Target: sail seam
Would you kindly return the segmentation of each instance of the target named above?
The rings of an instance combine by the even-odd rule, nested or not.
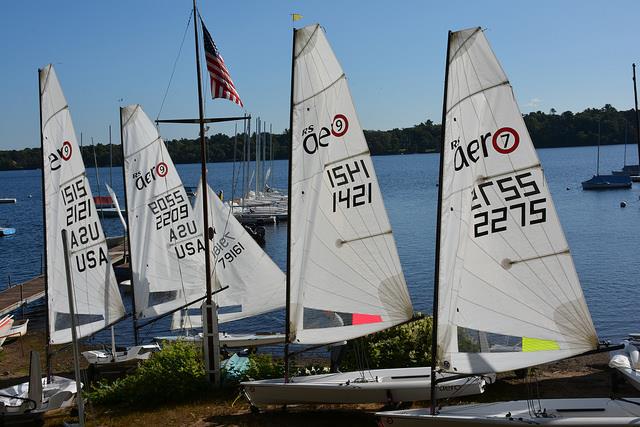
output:
[[[316,27],[312,33],[309,37],[307,41],[304,46],[300,50],[296,56],[295,54],[294,60],[297,60],[300,55],[306,50],[307,46],[308,46],[315,35],[317,31],[320,27],[320,25],[316,25]]]
[[[127,160],[133,156],[148,148],[153,144],[159,141],[163,141],[162,140],[161,136],[158,136],[157,138],[147,144],[135,151],[125,156],[125,160],[126,158]]]
[[[65,106],[56,111],[52,114],[49,117],[45,122],[42,127],[44,129],[45,129],[50,121],[58,114],[64,111],[69,109],[69,107],[67,103]]]
[[[453,54],[450,58],[448,58],[450,64],[453,58],[455,58],[460,50],[463,48],[466,43],[480,31],[481,31],[481,27],[477,27],[469,37],[467,38],[458,46]]]
[[[334,164],[354,158],[360,156],[370,154],[370,152],[367,148],[367,150],[338,159],[332,161],[324,164],[324,169]]]
[[[478,94],[481,94],[486,91],[505,85],[509,85],[509,80],[505,80],[490,86],[486,87],[469,94],[462,98],[457,101],[457,102],[447,109],[447,114],[454,108],[461,103],[466,100]]]
[[[507,260],[511,265],[519,263],[526,262],[534,260],[538,260],[543,258],[556,256],[558,255],[569,254],[570,252],[569,248],[564,249],[564,250],[552,253],[539,255],[534,257],[524,258],[517,260]]]
[[[341,80],[346,77],[345,73],[342,73],[339,77],[327,86],[320,91],[315,93],[300,101],[296,102],[294,102],[294,106],[297,106],[312,99],[328,90]]]

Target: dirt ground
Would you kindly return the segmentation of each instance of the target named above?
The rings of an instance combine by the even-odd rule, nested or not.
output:
[[[200,396],[198,400],[186,403],[167,405],[158,408],[102,407],[87,406],[87,425],[109,427],[139,425],[154,426],[189,426],[208,427],[299,426],[303,427],[334,426],[376,427],[375,412],[384,408],[380,405],[311,405],[289,406],[285,411],[280,407],[267,407],[259,414],[252,414],[248,402],[234,389]],[[500,374],[496,383],[489,386],[484,394],[441,404],[447,404],[525,399],[530,395],[528,390],[537,388],[540,397],[550,398],[559,397],[606,397],[612,395],[612,372],[608,367],[608,353],[578,357],[537,367],[528,379],[517,378],[514,373]],[[40,350],[43,369],[45,365],[44,346],[44,334],[39,331],[31,331],[27,336],[5,344],[0,352],[0,388],[26,380],[28,371],[29,349]],[[53,360],[54,374],[72,377],[72,353],[70,348],[59,349]],[[68,410],[46,415],[46,426],[57,426],[72,418]],[[640,397],[640,392],[625,383],[618,385],[615,396]],[[427,407],[427,402],[415,402],[414,407]],[[534,383],[530,378],[538,378]]]

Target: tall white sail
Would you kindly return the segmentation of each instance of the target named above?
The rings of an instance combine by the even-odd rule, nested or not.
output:
[[[49,331],[51,344],[61,344],[71,342],[72,338],[63,245],[60,230],[67,229],[70,247],[72,282],[74,295],[78,338],[87,336],[115,322],[124,316],[125,311],[117,285],[107,248],[106,241],[96,210],[80,151],[77,142],[68,106],[53,66],[49,64],[39,71],[41,110],[43,169],[46,239]]]
[[[295,31],[294,49],[291,195],[290,312],[291,343],[319,344],[349,339],[384,329],[407,320],[412,316],[412,308],[393,236],[365,138],[357,117],[344,73],[319,25],[312,25]]]
[[[568,247],[542,169],[509,82],[480,27],[451,33],[448,57],[448,78],[443,166],[439,271],[438,338],[438,365],[446,371],[465,373],[499,372],[530,366],[579,354],[597,347],[597,338]]]
[[[196,222],[184,187],[165,146],[155,127],[139,105],[132,105],[121,109],[121,114],[128,221],[131,239],[132,277],[137,315],[141,318],[161,315],[205,296],[204,244],[202,237],[202,225]]]
[[[214,228],[214,237],[211,243],[211,270],[213,278],[220,287],[228,286],[228,288],[215,295],[218,307],[218,318],[220,323],[236,320],[283,308],[285,304],[285,275],[273,261],[246,231],[212,189],[207,185],[209,196],[209,224]],[[197,220],[201,223],[202,209],[201,182],[198,187],[194,209]]]

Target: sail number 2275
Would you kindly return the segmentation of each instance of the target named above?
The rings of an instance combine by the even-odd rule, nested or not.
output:
[[[534,197],[540,194],[540,190],[531,172],[528,172],[483,182],[475,187],[472,192],[472,204],[474,237],[481,237],[489,234],[502,232],[507,230],[508,218],[512,218],[515,223],[521,227],[542,223],[546,221],[546,197]],[[492,206],[490,194],[494,193],[502,200]]]

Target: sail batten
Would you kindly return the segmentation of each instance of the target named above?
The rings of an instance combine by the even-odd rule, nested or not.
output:
[[[291,238],[290,259],[290,342],[305,344],[323,344],[357,337],[381,330],[408,320],[412,314],[412,308],[394,240],[365,138],[356,114],[345,74],[319,25],[312,25],[295,31],[292,95],[292,125],[290,215]]]
[[[480,28],[451,33],[444,131],[441,215],[439,242],[440,247],[438,284],[440,297],[438,303],[437,357],[439,366],[446,371],[473,374],[517,369],[576,355],[597,348],[597,338],[574,265],[538,158],[523,120],[508,79]]]
[[[61,230],[66,229],[69,240],[70,272],[77,322],[76,330],[79,338],[88,336],[116,322],[124,316],[125,310],[117,285],[106,243],[106,238],[99,220],[74,130],[69,108],[53,66],[49,65],[39,71],[41,104],[42,134],[44,219],[46,231],[46,249],[49,344],[64,344],[72,341],[71,319],[68,302],[67,279]]]

